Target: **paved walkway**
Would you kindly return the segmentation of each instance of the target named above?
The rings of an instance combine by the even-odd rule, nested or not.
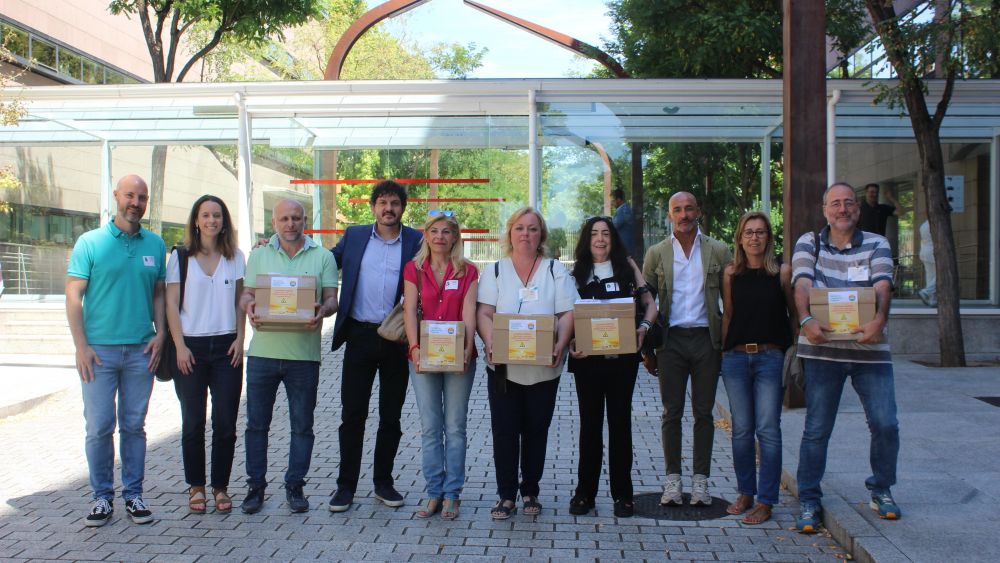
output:
[[[0,464],[0,560],[36,560],[193,561],[289,560],[496,561],[622,560],[743,561],[841,561],[848,556],[828,535],[802,536],[792,531],[796,500],[784,493],[772,521],[757,527],[742,526],[734,516],[700,523],[612,518],[610,498],[598,498],[597,516],[573,517],[566,510],[575,485],[577,414],[571,375],[562,379],[540,500],[545,506],[542,515],[533,518],[518,514],[508,522],[491,522],[488,512],[495,499],[485,377],[481,367],[470,404],[468,478],[460,518],[453,522],[415,519],[412,512],[421,495],[419,421],[411,393],[403,411],[403,439],[396,465],[397,485],[407,498],[408,506],[396,510],[384,507],[370,496],[371,453],[376,422],[374,410],[366,436],[365,463],[356,505],[347,514],[329,514],[325,505],[335,486],[338,458],[339,388],[342,354],[325,354],[316,420],[316,449],[306,491],[314,507],[308,514],[288,514],[280,484],[287,448],[287,411],[281,406],[274,417],[268,497],[263,512],[249,517],[236,510],[229,516],[187,514],[179,446],[179,408],[171,385],[156,384],[147,421],[149,444],[146,472],[146,497],[158,520],[149,526],[137,526],[125,519],[119,499],[114,523],[99,529],[86,529],[80,522],[89,505],[81,400],[75,383],[66,391],[23,414],[0,420],[0,442],[5,448]],[[634,476],[637,493],[659,491],[664,469],[659,434],[660,400],[655,380],[642,370],[634,400],[635,463]],[[733,499],[735,492],[728,436],[722,429],[717,434],[712,481],[713,495]],[[242,436],[239,441],[232,489],[238,504],[245,493]],[[2,378],[32,378],[36,368],[1,366]],[[688,439],[691,421],[684,422]],[[600,494],[607,491],[606,477]]]

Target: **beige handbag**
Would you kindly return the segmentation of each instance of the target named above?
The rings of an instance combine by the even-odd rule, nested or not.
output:
[[[405,329],[405,317],[402,300],[400,303],[396,304],[387,316],[381,323],[377,330],[378,335],[384,339],[408,345],[408,342]],[[417,318],[418,324],[422,320],[423,314],[421,299],[422,273],[422,269],[417,269]]]

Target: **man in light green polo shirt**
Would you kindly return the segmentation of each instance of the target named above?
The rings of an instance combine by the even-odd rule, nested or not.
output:
[[[166,328],[164,311],[165,247],[163,239],[139,225],[148,204],[149,189],[139,176],[129,175],[119,181],[113,193],[117,208],[114,218],[107,224],[84,234],[77,240],[69,261],[65,290],[67,317],[76,350],[76,365],[82,381],[86,435],[85,448],[94,503],[84,522],[85,526],[98,527],[107,524],[113,516],[114,478],[114,433],[117,416],[120,438],[122,490],[126,510],[133,522],[143,525],[154,520],[151,512],[142,499],[146,445],[144,424],[153,383],[153,375],[158,365]]]
[[[258,512],[262,507],[266,485],[268,434],[278,387],[283,382],[288,397],[291,432],[288,467],[284,477],[287,501],[291,512],[307,512],[309,504],[303,493],[304,479],[309,469],[314,440],[313,415],[316,403],[321,353],[322,319],[337,312],[337,269],[332,254],[304,235],[305,209],[298,201],[287,199],[276,203],[272,215],[272,225],[276,233],[267,244],[253,250],[248,257],[241,304],[255,329],[247,357],[247,424],[245,443],[249,491],[242,505],[243,512],[250,514]],[[304,332],[276,332],[260,330],[260,318],[256,311],[255,294],[258,274],[276,274],[315,277],[317,290],[314,316]]]

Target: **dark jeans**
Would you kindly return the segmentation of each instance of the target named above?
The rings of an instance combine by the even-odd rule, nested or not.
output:
[[[869,454],[872,474],[865,482],[867,488],[874,493],[887,493],[896,482],[897,465],[900,442],[894,388],[893,368],[891,363],[859,363],[804,359],[806,415],[801,443],[797,475],[800,503],[811,506],[819,505],[822,495],[821,482],[825,472],[828,444],[838,412],[844,385],[848,376],[861,401],[871,435]]]
[[[373,483],[377,487],[393,484],[392,470],[402,434],[400,420],[408,382],[408,369],[404,346],[384,339],[377,334],[377,325],[359,322],[349,319],[343,365],[341,393],[342,421],[339,430],[340,456],[340,469],[337,481],[338,488],[355,492],[359,481],[365,429],[376,371],[379,375],[379,420],[374,451]]]
[[[207,397],[211,393],[212,413],[212,433],[211,487],[224,490],[229,484],[236,442],[236,426],[243,381],[243,364],[233,368],[228,351],[237,336],[233,334],[199,337],[185,337],[184,342],[194,356],[195,363],[192,374],[187,375],[179,374],[174,379],[175,390],[181,405],[182,421],[182,455],[184,463],[185,481],[192,486],[202,486],[206,485],[205,452],[205,440]]]
[[[316,403],[320,363],[313,361],[284,360],[251,356],[247,362],[247,426],[245,438],[248,485],[255,487],[266,486],[268,437],[278,386],[284,383],[288,403],[291,432],[288,466],[284,479],[286,486],[302,486],[309,469],[314,441],[313,420]]]
[[[598,356],[579,361],[576,368],[575,378],[580,416],[578,479],[576,494],[593,499],[597,494],[602,467],[604,414],[605,403],[607,407],[610,492],[613,500],[633,500],[633,488],[631,474],[633,459],[632,426],[632,399],[638,371],[638,358],[634,353],[614,359],[604,359]]]
[[[501,391],[498,378],[492,369],[487,368],[489,380],[488,390],[498,497],[502,499],[516,499],[519,489],[522,496],[537,496],[539,492],[539,482],[543,474],[549,427],[552,419],[559,383],[559,378],[531,385],[521,385],[507,380],[505,391]],[[519,465],[521,477],[520,484],[518,480]]]
[[[661,423],[662,437],[667,474],[681,474],[682,421],[688,378],[690,374],[692,406],[694,416],[693,467],[694,474],[710,476],[714,431],[713,409],[721,365],[721,352],[714,348],[708,328],[682,328],[674,327],[667,330],[665,350],[658,355],[659,383],[664,412]]]

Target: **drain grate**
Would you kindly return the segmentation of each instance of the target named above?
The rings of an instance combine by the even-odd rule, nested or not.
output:
[[[713,520],[728,516],[726,510],[730,504],[729,502],[717,497],[713,497],[713,503],[706,507],[689,505],[690,495],[686,493],[683,496],[685,503],[681,506],[663,506],[659,504],[661,494],[657,492],[641,494],[634,497],[635,509],[635,516],[659,520],[680,521],[690,521]]]
[[[995,407],[1000,407],[1000,397],[974,397],[977,399],[991,405]]]

